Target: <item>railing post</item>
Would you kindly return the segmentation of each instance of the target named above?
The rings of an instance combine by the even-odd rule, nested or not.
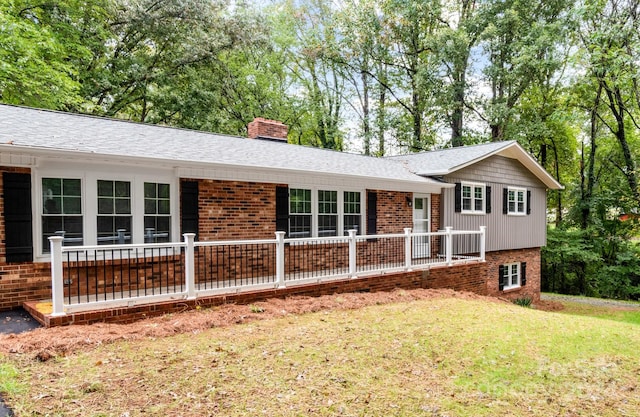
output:
[[[451,226],[447,226],[446,228],[445,226],[446,237],[445,248],[446,262],[448,266],[452,266],[452,253],[453,249],[452,240],[452,232],[453,228]]]
[[[411,239],[412,239],[411,235],[412,229],[410,228],[404,228],[405,240],[405,268],[408,272],[409,271],[411,270],[412,262],[412,243]]]
[[[348,230],[349,246],[349,274],[351,278],[355,278],[356,276],[357,251],[356,238],[357,230],[353,229]]]
[[[65,316],[64,307],[64,283],[63,276],[62,253],[63,236],[52,236],[48,238],[50,242],[51,262],[52,288],[52,316]]]
[[[480,240],[481,238],[480,245],[480,255],[481,261],[485,262],[486,242],[486,226],[480,226]]]
[[[195,233],[184,233],[183,236],[186,244],[185,255],[185,283],[187,295],[188,300],[196,299],[195,282],[195,248],[194,243],[195,237]]]
[[[284,241],[285,233],[286,232],[282,231],[275,232],[276,236],[276,288],[285,288],[285,246]]]

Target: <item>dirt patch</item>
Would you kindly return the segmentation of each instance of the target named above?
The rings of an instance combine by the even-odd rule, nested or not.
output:
[[[417,289],[415,290],[397,290],[389,292],[335,294],[318,297],[304,297],[298,296],[285,299],[273,299],[248,305],[239,305],[231,304],[210,308],[194,310],[152,318],[129,324],[115,324],[101,323],[90,325],[75,325],[66,327],[44,328],[21,334],[0,335],[0,352],[11,353],[34,353],[37,360],[45,361],[57,355],[62,355],[122,340],[163,337],[181,333],[196,333],[210,328],[281,317],[293,314],[301,314],[325,310],[344,310],[361,308],[366,306],[435,298],[483,299],[491,302],[508,303],[506,301],[465,292],[457,292],[446,289]]]
[[[540,300],[533,305],[534,308],[538,310],[547,311],[551,312],[560,311],[564,309],[564,307],[561,303],[557,301],[545,300]]]

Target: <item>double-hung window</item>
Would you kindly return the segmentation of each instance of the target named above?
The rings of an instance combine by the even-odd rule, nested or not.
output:
[[[503,290],[513,289],[521,286],[521,269],[520,271],[521,265],[520,263],[512,263],[508,264],[505,264],[501,266],[502,276]]]
[[[42,209],[42,237],[43,253],[50,253],[50,246],[48,238],[54,236],[60,236],[64,238],[64,245],[83,245],[83,239],[82,188],[80,179],[72,178],[42,178],[42,192],[43,196]]]
[[[525,215],[527,212],[526,203],[526,189],[509,187],[507,191],[507,198],[508,214],[513,215]]]
[[[170,184],[144,182],[144,213],[145,243],[168,242],[171,240],[171,223],[170,200]]]
[[[361,192],[344,191],[343,197],[344,199],[344,234],[348,234],[348,230],[356,230],[358,235],[362,233],[361,222],[362,222],[361,207]]]
[[[165,170],[157,170],[152,174],[136,175],[134,171],[131,175],[112,174],[110,167],[89,171],[86,166],[81,166],[77,170],[55,163],[42,168],[43,175],[39,177],[37,188],[43,199],[38,202],[38,209],[40,213],[38,252],[41,256],[50,252],[49,238],[53,236],[63,236],[63,245],[69,246],[92,245],[133,244],[160,242],[169,242],[176,238],[176,220],[172,217],[176,214],[175,186],[173,174]]]
[[[481,214],[485,213],[486,202],[485,193],[486,188],[484,184],[468,183],[461,183],[461,193],[462,213]]]
[[[335,236],[337,235],[338,223],[338,191],[318,190],[318,237]]]
[[[307,189],[297,189],[293,188],[289,190],[289,201],[290,205],[289,216],[289,236],[295,238],[312,237],[312,213],[311,190]]]
[[[315,189],[297,188],[289,188],[289,223],[288,236],[292,238],[340,236],[348,234],[348,230],[355,229],[360,235],[362,232],[362,193],[358,191],[335,190],[320,188]]]
[[[118,244],[131,243],[132,235],[132,216],[131,193],[131,183],[127,181],[97,180],[97,242],[99,245],[108,244]]]

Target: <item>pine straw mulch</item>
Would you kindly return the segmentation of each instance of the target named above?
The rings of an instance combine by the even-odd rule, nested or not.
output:
[[[318,297],[307,297],[299,296],[282,299],[271,299],[249,305],[228,304],[216,307],[192,310],[151,318],[128,324],[99,323],[90,325],[73,325],[64,327],[42,328],[19,334],[0,335],[0,352],[9,353],[34,354],[38,360],[45,361],[57,355],[65,355],[78,351],[91,349],[103,344],[113,343],[117,341],[164,337],[182,333],[197,333],[213,327],[220,327],[260,320],[283,317],[288,315],[331,310],[343,310],[356,309],[367,306],[427,299],[455,298],[485,300],[491,302],[508,303],[508,300],[482,296],[467,292],[458,292],[446,289],[417,289],[413,290],[396,290],[389,292],[335,294]],[[543,300],[536,308],[555,311],[562,308],[561,304]]]

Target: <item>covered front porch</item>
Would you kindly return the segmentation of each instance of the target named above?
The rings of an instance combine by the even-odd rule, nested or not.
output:
[[[462,290],[467,285],[477,286],[477,292],[483,293],[483,268],[485,257],[485,227],[475,231],[457,231],[450,228],[432,233],[413,233],[411,229],[405,229],[403,234],[391,234],[362,236],[351,230],[348,236],[300,239],[285,239],[284,232],[276,232],[275,239],[231,241],[195,241],[195,234],[185,234],[183,242],[131,245],[64,246],[62,237],[51,237],[52,300],[25,303],[25,308],[46,326],[99,322],[128,322],[155,315],[226,303],[249,303],[269,298],[302,295],[316,296],[329,293],[390,290],[394,288],[424,288],[440,286],[437,282],[447,282],[446,286],[456,287],[456,280],[450,277],[478,275],[471,284],[461,279]],[[469,268],[476,270],[469,275]]]

